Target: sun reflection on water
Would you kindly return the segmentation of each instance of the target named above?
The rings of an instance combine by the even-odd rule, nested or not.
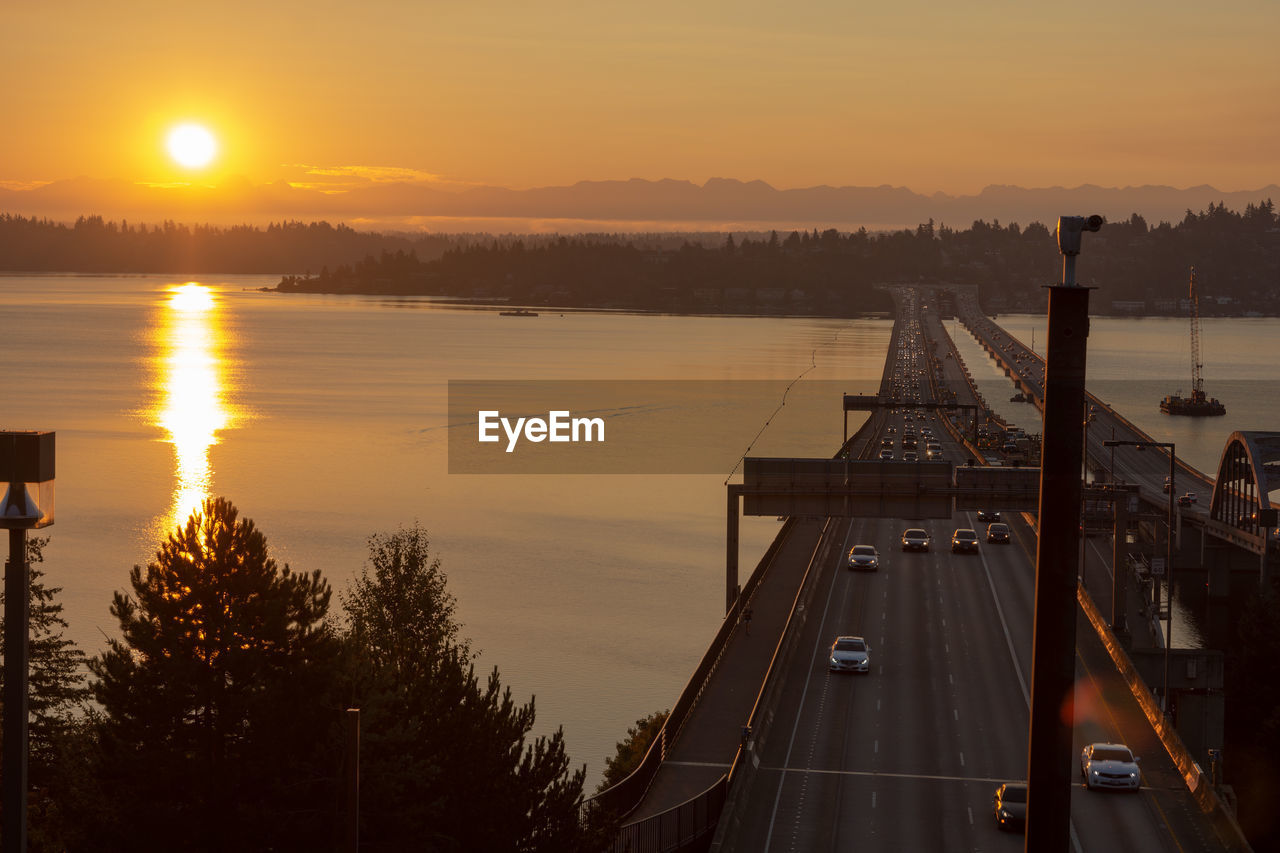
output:
[[[175,482],[170,513],[163,521],[167,531],[184,522],[210,493],[211,479],[209,448],[218,441],[218,433],[229,425],[230,415],[224,396],[222,348],[224,343],[217,300],[213,291],[195,282],[189,282],[172,289],[161,313],[159,372],[161,396],[153,421],[168,432],[175,451]]]

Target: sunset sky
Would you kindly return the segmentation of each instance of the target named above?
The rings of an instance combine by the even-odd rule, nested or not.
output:
[[[1280,31],[1280,4],[1270,0],[1040,3],[1010,2],[812,2],[788,8],[775,3],[654,0],[643,3],[481,0],[475,3],[230,0],[218,4],[68,1],[9,5],[1,39],[9,73],[3,96],[5,131],[0,137],[0,188],[21,189],[80,176],[143,183],[193,182],[217,186],[280,183],[333,190],[388,181],[425,182],[450,191],[480,184],[524,188],[613,179],[759,179],[779,188],[890,184],[921,192],[972,193],[987,185],[1210,185],[1223,190],[1255,189],[1280,180],[1280,67],[1273,40]],[[207,168],[182,168],[165,152],[165,134],[181,122],[199,122],[216,137],[219,152]]]

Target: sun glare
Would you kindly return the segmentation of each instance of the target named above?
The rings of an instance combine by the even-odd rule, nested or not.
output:
[[[187,168],[198,168],[208,165],[217,153],[217,143],[213,135],[205,128],[196,124],[183,124],[174,128],[167,137],[167,147],[171,157],[179,164]]]

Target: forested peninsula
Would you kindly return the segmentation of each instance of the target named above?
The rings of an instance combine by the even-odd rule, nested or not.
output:
[[[0,214],[0,270],[117,273],[278,273],[280,292],[436,296],[461,301],[536,306],[681,312],[845,315],[891,309],[885,297],[871,286],[883,282],[946,283],[976,286],[987,311],[1038,311],[1045,306],[1043,286],[1060,280],[1060,261],[1050,225],[976,221],[963,231],[929,221],[911,229],[883,232],[813,231],[679,234],[505,235],[379,234],[321,222],[223,228],[165,223],[159,226],[132,225],[83,216],[72,225]],[[1125,315],[1184,315],[1189,268],[1196,267],[1202,315],[1280,315],[1280,220],[1270,198],[1235,212],[1220,203],[1198,213],[1188,210],[1181,222],[1152,225],[1136,213],[1091,235],[1077,272],[1082,283],[1100,288],[1090,305],[1093,313]]]

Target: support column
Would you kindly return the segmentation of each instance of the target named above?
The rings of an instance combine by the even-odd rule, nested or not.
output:
[[[1113,579],[1111,625],[1112,632],[1127,646],[1129,639],[1127,624],[1127,596],[1129,572],[1129,565],[1126,535],[1129,524],[1129,494],[1125,492],[1113,491],[1114,526],[1113,537]]]
[[[1072,706],[1075,679],[1076,573],[1080,549],[1081,466],[1082,456],[1080,417],[1085,398],[1085,369],[1088,326],[1088,289],[1071,285],[1073,271],[1067,267],[1063,285],[1050,287],[1047,349],[1037,557],[1028,770],[1028,818],[1025,850],[1036,852],[1069,849],[1070,806],[1073,758],[1072,727],[1062,719],[1064,709]]]
[[[727,485],[727,531],[726,554],[726,614],[733,608],[738,592],[739,515],[739,499],[743,494],[744,486],[739,484]]]
[[[3,703],[3,770],[1,787],[3,794],[3,850],[7,853],[21,853],[27,849],[28,755],[28,637],[30,594],[29,569],[26,559],[26,529],[10,529],[9,534],[9,560],[5,569],[4,640],[5,645]]]

